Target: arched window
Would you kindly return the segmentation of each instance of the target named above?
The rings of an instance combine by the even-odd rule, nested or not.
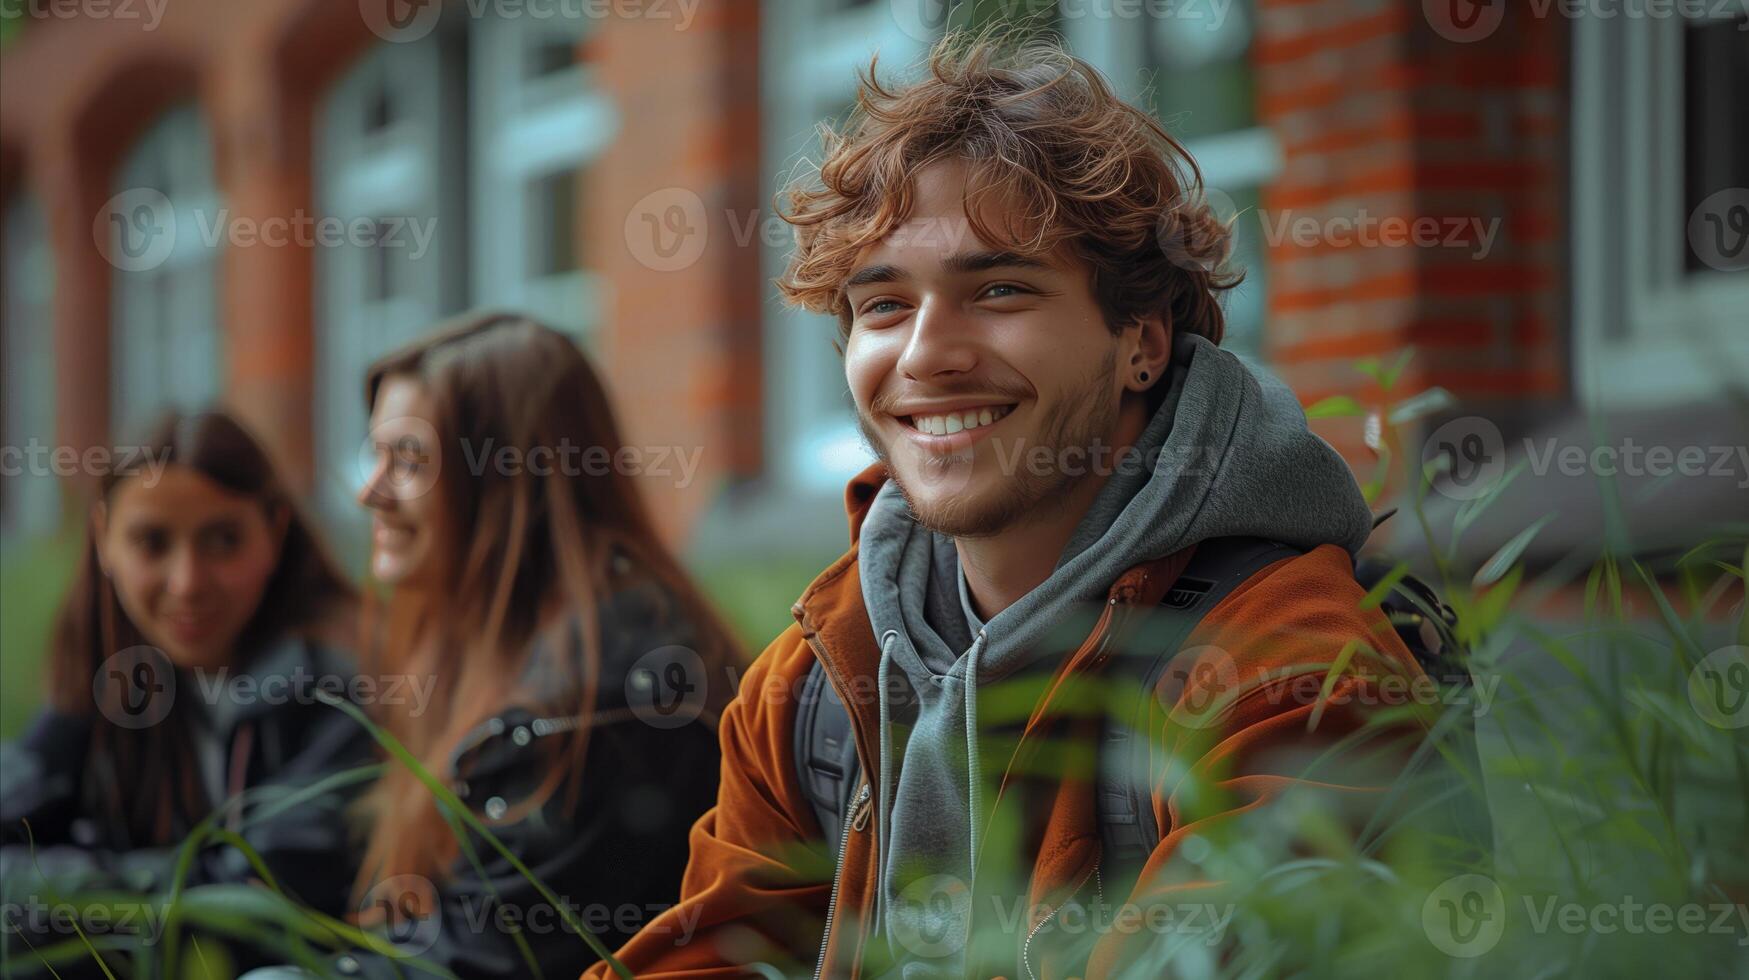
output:
[[[128,153],[117,173],[107,217],[111,226],[110,262],[114,266],[111,321],[112,431],[121,438],[167,406],[188,409],[204,406],[221,392],[222,355],[217,312],[219,256],[229,218],[214,182],[211,138],[206,122],[194,105],[183,105],[164,114]]]

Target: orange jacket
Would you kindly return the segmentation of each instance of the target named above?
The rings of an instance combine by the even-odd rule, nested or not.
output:
[[[878,710],[873,684],[880,654],[863,601],[855,540],[885,473],[878,465],[860,475],[846,490],[853,547],[815,580],[792,609],[798,622],[773,641],[747,672],[720,725],[723,765],[717,805],[693,826],[681,900],[633,937],[616,955],[638,977],[690,978],[758,976],[747,963],[768,963],[785,976],[812,975],[820,955],[826,977],[859,977],[879,886],[874,822],[860,804],[848,819],[840,863],[822,851],[820,827],[794,773],[797,695],[816,658],[846,705],[863,774],[879,771],[876,757]],[[1163,836],[1128,900],[1141,908],[1187,886],[1167,868],[1184,839],[1236,814],[1253,809],[1304,781],[1280,764],[1278,751],[1306,744],[1311,726],[1319,740],[1353,731],[1364,722],[1368,704],[1384,703],[1373,677],[1344,675],[1326,697],[1284,696],[1281,685],[1259,681],[1288,668],[1331,664],[1352,640],[1367,643],[1402,678],[1421,673],[1380,612],[1359,609],[1363,595],[1342,547],[1327,545],[1263,569],[1210,610],[1182,647],[1232,651],[1218,671],[1190,671],[1177,703],[1204,703],[1214,695],[1199,678],[1237,678],[1247,691],[1194,744],[1177,731],[1153,742],[1156,817]],[[1035,934],[1042,919],[1094,880],[1101,849],[1091,776],[1040,781],[1025,775],[1028,753],[1064,732],[1048,708],[1069,679],[1101,663],[1107,639],[1124,615],[1157,605],[1189,559],[1188,551],[1133,567],[1110,586],[1108,603],[1095,628],[1061,666],[1025,728],[992,806],[1025,806],[1037,831],[1025,927],[1015,930],[1012,962],[976,962],[981,975],[1025,977],[1107,976],[1122,972],[1138,953],[1135,935],[1111,930],[1088,952],[1055,948]],[[1186,815],[1191,804],[1175,791],[1188,780],[1168,781],[1166,756],[1176,756],[1182,775],[1186,748],[1195,744],[1191,772],[1209,776],[1234,802],[1221,813]],[[1340,793],[1376,793],[1376,786],[1335,786]],[[612,976],[606,964],[596,964],[585,977]]]

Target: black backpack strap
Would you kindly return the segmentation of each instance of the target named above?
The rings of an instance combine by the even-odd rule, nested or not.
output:
[[[798,780],[815,813],[829,849],[835,849],[839,842],[843,817],[850,809],[850,799],[856,788],[859,767],[848,711],[827,678],[823,664],[815,660],[802,686],[793,737],[793,752]]]
[[[1149,716],[1150,701],[1167,669],[1196,625],[1233,590],[1273,562],[1303,554],[1303,549],[1266,539],[1230,536],[1201,542],[1176,582],[1167,590],[1145,636],[1146,649],[1133,651],[1118,643],[1107,669],[1108,689],[1118,693],[1106,713],[1100,753],[1096,801],[1103,851],[1102,862],[1108,871],[1135,876],[1163,836],[1154,813],[1150,780],[1136,778],[1147,771],[1147,737],[1139,733]]]

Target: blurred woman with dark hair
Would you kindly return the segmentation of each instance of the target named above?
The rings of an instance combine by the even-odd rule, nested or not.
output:
[[[571,923],[596,931],[610,950],[676,899],[688,852],[687,829],[714,801],[720,763],[713,721],[730,696],[736,645],[658,536],[632,475],[610,464],[626,457],[605,389],[576,344],[560,332],[516,315],[470,315],[371,367],[365,387],[372,422],[370,473],[359,502],[372,513],[372,576],[391,588],[378,657],[387,669],[436,679],[430,710],[385,712],[384,726],[569,908],[553,908],[509,861],[460,821],[409,768],[394,761],[368,801],[374,826],[356,890],[365,925],[383,925],[402,949],[463,977],[528,973],[573,977],[596,958]],[[345,957],[342,973],[390,972],[391,957]]]
[[[0,830],[4,843],[3,873],[11,893],[44,875],[51,891],[114,887],[150,892],[171,887],[180,844],[209,818],[237,833],[258,853],[277,883],[304,903],[334,915],[346,909],[351,866],[343,791],[287,803],[286,797],[317,781],[371,762],[371,741],[363,728],[315,695],[317,688],[345,692],[356,674],[340,653],[356,631],[356,596],[295,506],[261,446],[230,415],[167,414],[139,445],[114,455],[123,464],[103,475],[91,512],[82,561],[58,615],[48,669],[50,704],[20,741],[0,747]],[[258,874],[241,849],[222,843],[199,849],[182,884],[244,883]]]

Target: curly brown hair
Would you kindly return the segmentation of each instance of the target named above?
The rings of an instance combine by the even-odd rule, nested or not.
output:
[[[1150,114],[1121,100],[1095,68],[1070,53],[1057,39],[988,29],[977,34],[949,33],[933,47],[922,79],[897,88],[876,79],[877,57],[861,75],[856,105],[840,129],[821,123],[824,158],[815,180],[798,179],[782,193],[776,211],[795,228],[796,247],[778,287],[789,303],[839,318],[841,342],[848,334],[851,318],[842,287],[859,253],[905,222],[912,206],[916,174],[937,161],[957,158],[968,163],[967,218],[978,237],[994,247],[1038,254],[1064,244],[1091,269],[1093,294],[1114,334],[1138,317],[1158,313],[1171,330],[1200,334],[1219,344],[1225,328],[1218,294],[1239,284],[1244,274],[1228,267],[1231,232],[1203,198],[1200,172],[1187,152]],[[1001,230],[979,221],[975,202],[989,193],[1018,203]]]

